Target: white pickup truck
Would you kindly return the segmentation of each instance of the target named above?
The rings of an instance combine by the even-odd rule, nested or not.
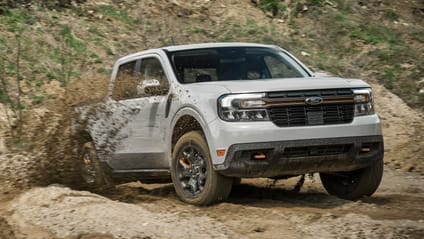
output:
[[[379,118],[374,111],[372,91],[369,85],[360,80],[320,76],[316,75],[290,53],[276,46],[245,43],[208,43],[165,47],[143,51],[123,57],[116,62],[112,72],[109,95],[102,104],[78,109],[80,125],[77,132],[84,139],[80,151],[81,172],[86,184],[98,186],[111,181],[121,181],[139,180],[143,182],[163,182],[172,180],[176,193],[183,201],[197,205],[208,205],[227,199],[234,181],[243,178],[284,178],[318,172],[325,188],[329,193],[345,199],[353,200],[373,194],[379,185],[383,174],[383,141]]]

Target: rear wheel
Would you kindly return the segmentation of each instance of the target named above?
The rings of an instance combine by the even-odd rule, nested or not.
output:
[[[360,198],[363,196],[371,196],[377,189],[381,181],[383,173],[383,160],[379,160],[368,167],[349,172],[340,172],[332,174],[324,173],[320,173],[320,177],[324,187],[329,194],[337,196],[344,199],[351,200],[355,200]]]
[[[82,145],[80,157],[79,162],[80,170],[80,174],[85,188],[96,190],[100,190],[112,187],[112,183],[108,176],[105,173],[101,167],[99,160],[98,160],[96,151],[93,142],[87,142]]]
[[[209,205],[226,199],[230,193],[233,179],[219,174],[214,171],[207,143],[202,134],[197,131],[192,131],[182,136],[177,142],[174,148],[171,169],[172,180],[177,194],[182,201],[192,204],[199,205]]]

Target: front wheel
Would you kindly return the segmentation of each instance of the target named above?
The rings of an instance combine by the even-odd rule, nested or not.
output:
[[[383,167],[384,165],[383,160],[379,160],[374,163],[368,167],[349,172],[340,172],[332,174],[328,173],[320,173],[320,177],[324,187],[329,194],[334,195],[340,198],[350,200],[355,200],[360,198],[363,196],[371,196],[377,189],[381,181],[383,173]]]
[[[171,174],[176,193],[182,201],[196,205],[209,205],[226,199],[231,191],[233,178],[226,177],[214,171],[212,162],[206,141],[200,132],[196,131],[191,131],[180,138],[175,145],[172,157]]]

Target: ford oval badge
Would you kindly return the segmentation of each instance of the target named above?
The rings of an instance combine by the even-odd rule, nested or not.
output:
[[[308,97],[310,98],[306,98],[305,101],[307,104],[312,105],[317,105],[322,103],[323,102],[323,98],[319,97]]]

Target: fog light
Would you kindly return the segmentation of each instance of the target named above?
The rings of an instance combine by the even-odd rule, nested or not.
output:
[[[266,154],[262,152],[257,152],[252,154],[252,158],[256,160],[263,160],[267,158]]]
[[[226,150],[224,149],[220,149],[216,150],[216,153],[218,157],[224,157],[225,155]]]

